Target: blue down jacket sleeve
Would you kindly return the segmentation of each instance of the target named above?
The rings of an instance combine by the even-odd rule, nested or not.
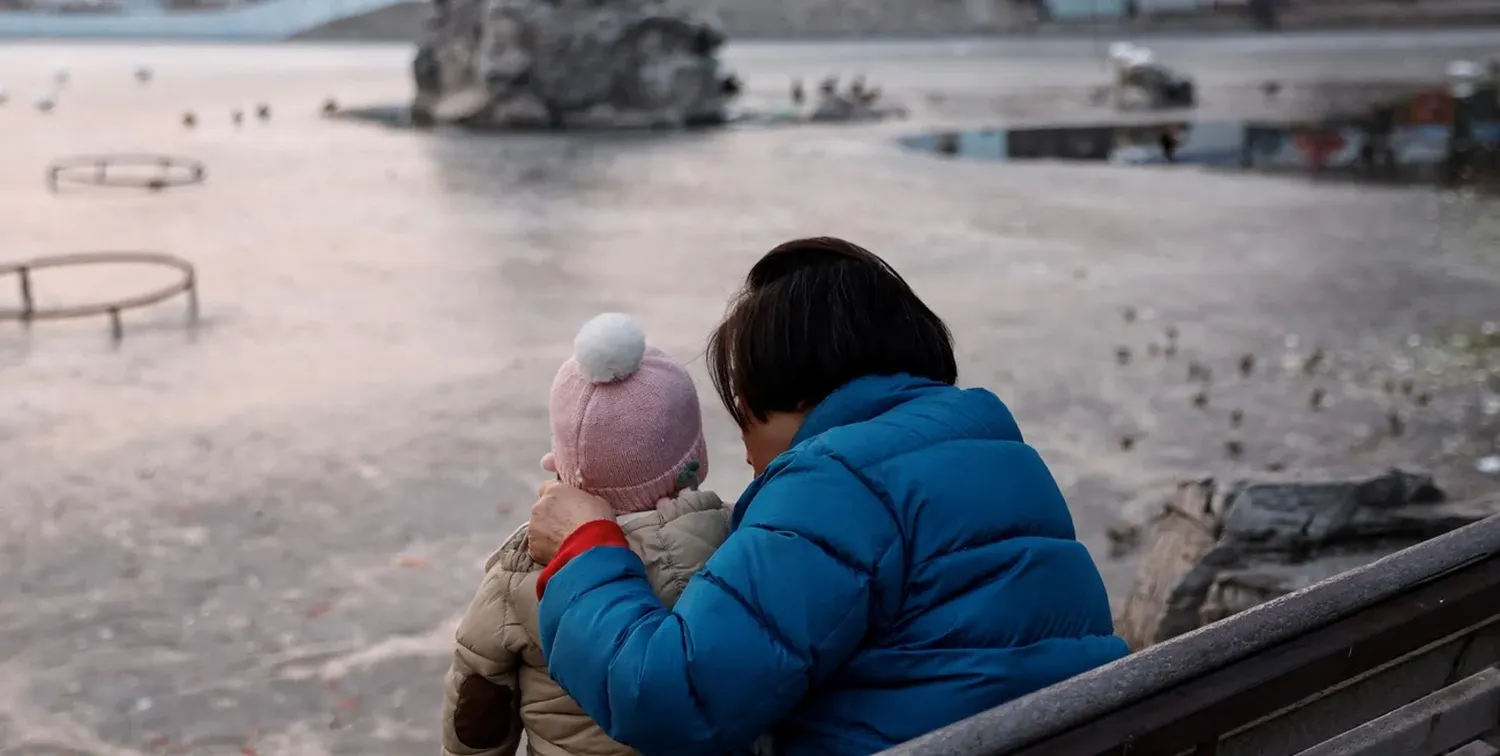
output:
[[[574,558],[551,578],[540,606],[541,643],[552,675],[611,737],[648,755],[726,753],[743,750],[800,702],[807,691],[837,669],[856,649],[873,618],[880,574],[899,574],[901,539],[892,513],[843,463],[803,448],[784,456],[747,493],[741,524],[683,592],[674,610],[667,610],[649,587],[641,561],[626,548],[596,547]]]

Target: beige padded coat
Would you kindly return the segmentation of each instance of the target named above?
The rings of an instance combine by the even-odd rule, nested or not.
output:
[[[528,557],[524,527],[511,536],[487,562],[484,579],[457,630],[455,654],[446,682],[443,712],[443,756],[510,756],[516,752],[524,729],[530,754],[541,756],[613,756],[635,752],[609,738],[549,676],[539,643],[536,579],[543,568]],[[673,606],[689,580],[728,537],[730,512],[712,492],[684,491],[676,498],[662,500],[655,510],[622,516],[618,519],[632,550],[641,557],[654,590],[668,607]]]

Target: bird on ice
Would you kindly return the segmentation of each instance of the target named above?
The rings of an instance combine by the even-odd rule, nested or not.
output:
[[[35,101],[35,105],[38,110],[43,113],[49,113],[55,108],[56,102],[56,95],[52,93],[48,93],[39,96]]]
[[[7,91],[4,87],[0,87],[0,105],[4,104],[9,100],[9,95]]]
[[[135,70],[134,76],[136,80],[142,83],[148,83],[154,78],[154,73],[152,69],[146,66],[138,66]]]
[[[65,68],[58,68],[54,74],[54,82],[60,87],[68,83],[70,79],[70,72]]]

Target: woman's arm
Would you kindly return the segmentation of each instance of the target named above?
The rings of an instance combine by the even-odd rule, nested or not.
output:
[[[900,538],[888,510],[850,470],[830,458],[804,452],[773,476],[756,495],[740,526],[687,587],[672,612],[652,592],[641,562],[629,549],[599,546],[573,556],[550,576],[540,610],[542,641],[552,675],[612,737],[645,753],[725,753],[746,747],[792,709],[810,689],[846,661],[870,627],[878,573],[900,563]]]

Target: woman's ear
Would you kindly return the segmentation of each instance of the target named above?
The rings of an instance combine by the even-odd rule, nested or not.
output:
[[[788,450],[805,417],[804,412],[772,412],[765,421],[748,424],[742,429],[742,437],[747,453],[747,459],[756,475],[761,474],[773,459]]]
[[[556,467],[555,456],[552,452],[548,452],[541,458],[541,465],[544,470],[550,473],[558,474]]]

